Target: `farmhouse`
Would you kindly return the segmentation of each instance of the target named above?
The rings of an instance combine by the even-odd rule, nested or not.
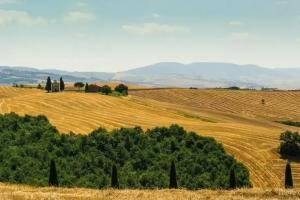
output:
[[[60,83],[55,80],[54,80],[51,85],[51,91],[54,92],[60,92]]]

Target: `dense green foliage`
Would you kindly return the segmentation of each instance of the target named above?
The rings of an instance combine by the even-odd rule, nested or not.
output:
[[[285,188],[293,188],[293,183],[292,172],[290,162],[287,162],[285,173]]]
[[[125,95],[128,95],[128,86],[127,86],[123,84],[120,84],[115,87],[115,91]]]
[[[279,147],[279,151],[281,155],[286,156],[299,156],[300,152],[300,136],[298,132],[295,132],[287,131],[283,133],[282,133],[280,137],[281,143]]]
[[[42,116],[33,117],[29,116],[21,117],[12,113],[0,116],[0,182],[21,183],[42,186],[48,185],[51,160],[55,160],[59,185],[66,187],[76,187],[103,188],[110,186],[112,166],[116,165],[118,169],[118,180],[120,188],[167,188],[169,184],[170,163],[174,160],[176,165],[178,187],[193,189],[198,188],[229,188],[229,179],[230,169],[235,166],[236,181],[237,187],[250,186],[248,170],[231,156],[227,155],[223,147],[212,138],[199,136],[195,133],[187,133],[181,126],[173,125],[168,128],[154,128],[145,132],[139,127],[128,129],[124,128],[108,132],[104,129],[98,129],[87,135],[61,134],[49,123],[46,117]]]

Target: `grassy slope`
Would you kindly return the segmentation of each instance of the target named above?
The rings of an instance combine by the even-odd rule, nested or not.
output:
[[[112,200],[116,199],[121,200],[137,199],[142,200],[174,200],[172,199],[181,200],[187,199],[200,200],[210,199],[219,200],[238,200],[242,199],[253,200],[258,200],[262,199],[266,200],[283,199],[281,200],[290,199],[300,199],[300,195],[299,191],[292,190],[288,191],[280,190],[268,190],[264,191],[259,189],[253,189],[229,191],[217,191],[203,190],[197,191],[175,190],[100,190],[81,189],[79,188],[72,189],[52,188],[39,188],[17,185],[10,185],[0,184],[0,199],[11,200],[18,200],[22,199],[31,200],[42,200],[46,199],[57,200],[81,200],[85,199],[94,200]]]
[[[279,134],[288,127],[271,121],[284,118],[299,120],[300,116],[300,93],[294,92],[269,92],[235,91],[193,90],[165,90],[137,91],[128,97],[112,97],[95,94],[73,93],[73,92],[50,94],[34,89],[19,89],[7,87],[0,87],[0,113],[5,113],[13,111],[22,114],[44,114],[48,116],[51,122],[62,132],[86,133],[100,126],[110,129],[124,126],[129,127],[137,125],[147,128],[156,126],[169,125],[176,122],[189,130],[193,130],[205,135],[212,136],[224,144],[225,148],[249,168],[254,187],[267,188],[282,188],[284,167],[285,163],[276,152]],[[294,175],[296,186],[300,187],[300,165],[293,162]],[[266,99],[266,106],[261,106],[261,98]],[[288,129],[300,130],[295,128]]]

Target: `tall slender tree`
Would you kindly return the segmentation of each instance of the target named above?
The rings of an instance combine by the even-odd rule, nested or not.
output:
[[[116,165],[113,165],[112,169],[111,180],[111,187],[114,188],[119,188],[119,184],[118,180],[117,169]]]
[[[56,168],[55,161],[53,160],[51,160],[50,166],[49,181],[49,186],[53,186],[57,187],[58,185],[58,180]]]
[[[47,79],[45,90],[48,92],[52,91],[51,90],[51,86],[52,88],[51,84],[52,86],[51,79],[49,76]]]
[[[60,79],[60,91],[64,91],[65,87],[65,84],[61,76]]]
[[[87,82],[85,85],[85,91],[86,93],[89,92],[89,86]]]
[[[125,139],[125,148],[128,150],[126,151],[130,151],[131,147],[131,142],[129,136],[127,135]]]
[[[289,160],[286,165],[285,174],[285,187],[286,189],[293,188],[293,180],[291,166]]]
[[[229,189],[236,189],[237,185],[236,187],[236,176],[234,167],[232,167],[230,171],[229,184]]]
[[[172,161],[170,171],[170,177],[169,188],[172,189],[176,189],[178,187],[177,183],[176,170],[175,163],[176,162]]]

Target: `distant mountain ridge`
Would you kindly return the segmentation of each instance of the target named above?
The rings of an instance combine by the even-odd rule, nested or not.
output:
[[[0,67],[0,84],[25,83],[36,83],[46,79],[47,75],[53,77],[53,79],[57,79],[61,76],[63,76],[65,81],[71,82],[78,81],[92,82],[95,81],[119,81],[139,84],[160,87],[226,87],[235,86],[251,88],[272,87],[283,89],[295,89],[300,88],[300,68],[278,68],[274,69],[266,68],[254,65],[240,65],[228,63],[215,63],[203,62],[187,64],[172,62],[165,62],[115,73],[97,72],[72,72],[54,69],[44,70],[40,70],[32,68],[22,67]]]
[[[113,78],[117,80],[128,80],[145,83],[155,83],[156,85],[169,86],[194,87],[227,87],[231,86],[248,87],[258,88],[261,87],[274,87],[288,89],[296,88],[300,87],[300,81],[298,77],[300,76],[300,69],[296,68],[285,69],[285,68],[270,69],[254,65],[240,65],[228,63],[209,63],[205,62],[186,64],[167,62],[155,64],[118,73]]]

